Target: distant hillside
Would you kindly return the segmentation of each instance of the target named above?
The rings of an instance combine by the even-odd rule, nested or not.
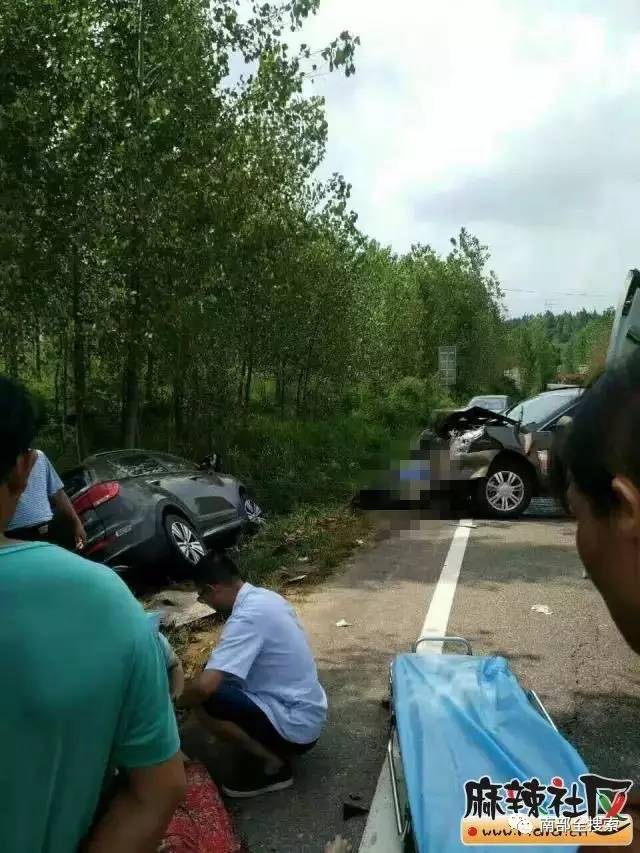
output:
[[[518,369],[522,391],[533,394],[558,377],[570,378],[574,381],[582,375],[590,375],[603,365],[614,314],[613,308],[601,313],[582,310],[575,313],[566,312],[556,315],[549,311],[543,314],[525,316],[507,321],[510,341],[510,359],[512,368]]]

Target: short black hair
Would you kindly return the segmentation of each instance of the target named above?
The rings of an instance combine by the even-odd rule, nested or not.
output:
[[[626,359],[609,368],[588,388],[580,401],[571,426],[563,443],[562,458],[568,474],[580,491],[586,496],[597,513],[606,515],[614,510],[617,502],[612,486],[614,475],[625,475],[640,489],[640,452],[637,445],[640,435],[640,349]]]
[[[199,560],[195,567],[194,578],[197,584],[201,586],[205,585],[228,584],[241,578],[238,568],[232,559],[225,554],[214,552],[209,552]]]
[[[24,453],[31,447],[36,431],[36,419],[34,407],[30,395],[24,386],[15,380],[5,376],[0,376],[0,483],[5,482],[20,455]]]

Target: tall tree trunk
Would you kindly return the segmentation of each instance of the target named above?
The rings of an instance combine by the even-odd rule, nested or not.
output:
[[[311,372],[312,363],[315,350],[315,346],[318,335],[319,324],[317,321],[314,325],[314,331],[307,350],[306,365],[304,369],[304,375],[302,397],[303,404],[306,406],[308,397],[308,385]]]
[[[136,135],[135,168],[133,185],[135,189],[135,208],[132,235],[132,253],[130,258],[129,293],[134,297],[128,326],[124,372],[123,406],[122,413],[122,438],[124,447],[135,447],[138,428],[138,420],[140,401],[140,377],[142,357],[141,337],[142,331],[140,319],[141,311],[141,268],[143,253],[143,224],[144,210],[143,195],[142,146],[144,118],[143,112],[144,84],[144,41],[145,9],[143,0],[137,0],[137,58],[135,102],[136,106]]]
[[[178,332],[177,344],[173,366],[172,391],[173,420],[174,434],[174,441],[179,445],[183,443],[185,426],[184,419],[184,403],[186,378],[185,374],[184,365],[186,361],[186,344],[184,330]]]
[[[246,369],[246,360],[243,360],[241,368],[240,382],[238,388],[238,405],[240,408],[243,404],[244,396],[244,389]]]
[[[85,410],[86,394],[86,377],[85,332],[84,324],[81,312],[81,292],[80,265],[77,245],[74,243],[72,247],[72,261],[71,265],[73,328],[74,335],[73,348],[74,402],[76,422],[77,448],[79,460],[85,456],[86,452]]]
[[[140,277],[136,267],[130,275],[130,293],[135,294],[128,325],[127,336],[126,356],[124,370],[122,419],[122,438],[123,446],[127,448],[135,446],[138,427],[138,420],[140,401],[140,376],[142,357],[140,318]]]
[[[280,402],[281,396],[281,375],[280,364],[276,370],[275,381],[275,398],[274,402],[278,407]]]
[[[62,420],[62,448],[64,449],[66,445],[66,428],[68,421],[68,342],[66,330],[64,331],[62,341],[62,379],[61,398]]]
[[[147,355],[147,361],[145,383],[145,403],[152,403],[154,399],[155,360],[153,352],[150,349]]]
[[[248,358],[244,391],[243,406],[245,410],[248,410],[250,401],[252,379],[253,373],[253,361],[252,354],[250,351]]]
[[[62,419],[61,394],[61,356],[59,355],[55,360],[54,387],[54,406],[55,420],[60,431],[60,445],[63,446],[63,441],[64,427]]]
[[[296,415],[298,418],[301,414],[303,397],[302,394],[304,374],[304,369],[301,369],[298,375],[296,391]]]
[[[140,355],[138,342],[131,336],[128,344],[124,376],[124,393],[122,423],[122,436],[123,446],[127,448],[135,447],[140,399],[140,390],[139,371]]]
[[[174,424],[174,436],[175,440],[178,445],[182,443],[184,436],[184,382],[185,380],[179,365],[176,365],[173,378],[172,387],[173,418]]]
[[[280,417],[283,421],[285,416],[286,392],[286,366],[283,359],[280,364],[280,377],[279,386],[280,394],[279,401]]]
[[[5,354],[8,375],[16,380],[19,376],[19,349],[18,332],[15,326],[10,322],[6,337],[7,340]]]
[[[36,376],[39,381],[42,377],[41,360],[41,350],[40,329],[39,322],[35,322],[35,362]]]
[[[309,385],[310,371],[306,370],[304,374],[303,386],[302,399],[305,406],[306,406],[308,398],[308,389]]]

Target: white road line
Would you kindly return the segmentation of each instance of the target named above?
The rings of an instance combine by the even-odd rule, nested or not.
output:
[[[457,526],[425,619],[419,637],[426,637],[430,636],[439,637],[445,636],[454,599],[463,560],[472,524],[471,520],[461,520]],[[419,654],[442,653],[442,643],[424,643],[418,648]]]
[[[438,581],[435,588],[419,637],[430,636],[445,636],[459,578],[462,564],[472,525],[471,520],[461,520],[456,528]],[[388,763],[385,759],[378,781],[359,849],[359,853],[402,853],[402,842],[397,832]],[[424,654],[441,653],[442,643],[425,643],[420,646],[419,651]]]

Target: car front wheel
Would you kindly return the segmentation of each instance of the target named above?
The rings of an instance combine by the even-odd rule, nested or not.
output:
[[[499,518],[513,518],[522,515],[529,506],[532,496],[532,484],[530,475],[521,467],[510,461],[496,466],[489,476],[481,481],[478,488],[478,507],[481,513],[490,517]]]
[[[172,551],[179,557],[183,569],[196,565],[206,552],[204,544],[191,524],[184,517],[170,513],[165,516],[164,525],[168,541]]]
[[[245,495],[243,498],[244,511],[248,522],[258,525],[264,523],[264,516],[261,507],[251,498]]]

